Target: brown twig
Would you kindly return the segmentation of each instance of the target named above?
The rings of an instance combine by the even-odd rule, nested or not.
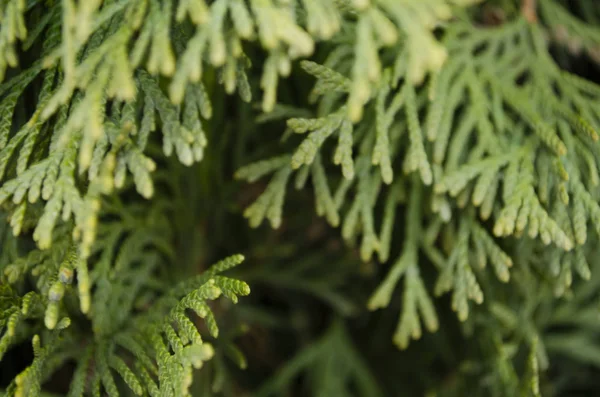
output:
[[[522,4],[521,11],[529,23],[536,23],[537,21],[536,2],[536,0],[522,0]]]

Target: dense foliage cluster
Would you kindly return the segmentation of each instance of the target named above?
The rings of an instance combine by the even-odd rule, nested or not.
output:
[[[600,348],[600,174],[600,88],[595,77],[600,60],[600,3],[582,0],[4,0],[0,2],[0,383],[7,396],[29,397],[55,393],[69,397],[135,395],[164,396],[528,396],[593,395],[599,392]]]

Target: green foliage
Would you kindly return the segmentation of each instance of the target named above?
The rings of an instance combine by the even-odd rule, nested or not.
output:
[[[440,271],[435,290],[436,296],[452,290],[452,307],[463,322],[468,316],[468,299],[480,304],[485,298],[472,268],[484,266],[489,258],[500,281],[508,282],[510,268],[520,251],[504,252],[491,236],[521,238],[525,232],[548,252],[549,257],[564,258],[561,293],[571,285],[570,269],[574,266],[584,279],[590,276],[584,253],[588,222],[596,227],[597,197],[597,112],[592,108],[597,86],[561,70],[548,54],[540,25],[530,24],[521,16],[496,28],[480,28],[466,21],[455,21],[448,27],[443,40],[448,52],[448,61],[439,64],[418,97],[413,84],[423,79],[413,77],[409,62],[400,58],[413,51],[409,40],[391,49],[388,64],[381,64],[376,55],[360,57],[361,61],[378,65],[382,76],[371,94],[366,96],[364,116],[351,130],[339,126],[358,120],[355,116],[344,117],[353,100],[352,83],[342,74],[357,66],[350,54],[343,58],[331,56],[321,65],[305,61],[303,68],[318,79],[313,92],[321,96],[318,119],[288,119],[288,127],[298,134],[312,131],[296,150],[289,163],[292,169],[311,166],[315,170],[322,169],[319,153],[331,150],[324,142],[337,130],[339,143],[332,157],[335,164],[343,163],[342,177],[332,195],[327,180],[313,178],[317,214],[324,215],[332,226],[341,225],[342,236],[351,244],[362,233],[361,258],[368,262],[376,252],[383,263],[388,260],[391,229],[396,210],[384,203],[402,202],[405,189],[413,192],[407,205],[401,255],[368,306],[373,309],[388,305],[394,285],[406,271],[405,306],[395,340],[399,346],[406,347],[409,335],[417,339],[421,334],[416,310],[418,306],[430,331],[437,330],[437,319],[418,271],[417,246],[424,244],[425,253]],[[277,167],[271,159],[271,170],[279,170],[271,182],[281,198],[290,166],[284,163]],[[251,165],[240,170],[238,176],[254,179],[267,173],[263,167],[259,172]],[[549,11],[560,12],[562,7],[552,2],[542,2],[540,8],[548,10],[549,24],[558,23]],[[448,227],[455,235],[442,251],[435,245]],[[393,165],[401,162],[405,174],[418,173],[418,179],[394,175]],[[283,200],[272,200],[269,209],[280,214]],[[426,197],[414,196],[421,188],[417,185],[432,186]],[[419,212],[434,213],[421,225]],[[470,257],[471,243],[477,253],[475,262]],[[489,232],[484,225],[489,219],[495,223]],[[251,225],[257,225],[263,217],[256,216]],[[357,148],[356,158],[352,158],[354,144]],[[346,204],[349,191],[355,192]],[[480,221],[474,216],[478,208]]]
[[[166,396],[211,395],[289,395],[398,395],[398,383],[391,382],[360,336],[361,329],[375,329],[403,351],[387,353],[387,362],[404,364],[422,336],[445,346],[442,360],[449,378],[427,376],[426,385],[415,381],[416,394],[515,396],[561,395],[584,366],[598,368],[600,353],[596,345],[600,218],[599,167],[600,87],[583,65],[600,64],[600,8],[593,2],[490,0],[4,0],[0,4],[0,368],[5,368],[9,356],[33,347],[29,362],[13,366],[2,379],[8,396],[40,396],[62,372],[70,373],[61,390],[69,396],[134,395]],[[285,358],[249,382],[231,364],[245,370],[253,365],[238,345],[254,327],[264,327],[270,338],[285,329],[295,335]],[[277,299],[263,295],[231,307],[250,292],[247,282],[221,274],[243,262],[242,255],[230,256],[208,268],[205,264],[240,251],[250,251],[255,268],[236,270],[241,279],[283,292]],[[312,199],[317,217],[339,231],[344,247],[333,237],[325,248],[314,241],[332,237],[305,205]],[[304,235],[289,247],[278,239],[296,227],[318,237],[303,245]],[[274,308],[284,301],[302,320],[281,319]],[[452,355],[451,337],[472,347]],[[427,363],[409,368],[413,376],[436,366]],[[256,230],[266,219],[276,231]],[[252,233],[239,223],[238,214],[248,219]],[[314,320],[324,310],[328,321]]]
[[[184,395],[192,380],[192,368],[198,368],[215,354],[212,345],[200,336],[195,318],[202,318],[211,337],[218,337],[216,318],[208,302],[223,295],[235,302],[249,293],[249,286],[242,282],[218,274],[239,264],[244,258],[239,254],[219,262],[198,276],[183,281],[164,291],[150,287],[158,281],[156,271],[177,258],[169,242],[169,221],[161,212],[165,206],[125,206],[118,199],[105,204],[104,217],[110,217],[98,226],[98,235],[87,265],[78,254],[67,228],[55,231],[56,240],[48,250],[34,249],[2,267],[8,283],[3,284],[3,354],[13,343],[33,335],[34,361],[13,380],[6,395],[27,396],[39,393],[41,381],[48,378],[65,362],[74,360],[77,364],[69,395],[80,396],[89,389],[95,395],[100,395],[101,389],[109,395],[119,395],[113,373],[117,374],[136,395]],[[36,289],[20,297],[17,292],[28,279],[35,280]],[[42,320],[47,330],[28,327],[25,320]],[[88,321],[95,337],[91,340],[85,329]],[[133,357],[137,360],[134,369],[127,364]],[[77,288],[71,287],[75,273],[78,280]],[[87,313],[88,320],[82,317],[80,312]]]
[[[317,340],[294,357],[277,373],[256,392],[256,396],[263,396],[280,395],[294,378],[302,371],[311,371],[306,375],[310,395],[320,396],[341,395],[372,396],[376,397],[382,395],[368,369],[361,360],[341,324],[335,323],[321,339]]]

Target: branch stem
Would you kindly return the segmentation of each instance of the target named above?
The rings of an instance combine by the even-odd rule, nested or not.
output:
[[[522,0],[522,4],[521,11],[529,23],[536,23],[537,21],[536,2],[536,0]]]

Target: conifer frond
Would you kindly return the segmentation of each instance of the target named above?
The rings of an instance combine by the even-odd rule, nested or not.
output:
[[[239,254],[219,262],[200,276],[180,283],[155,301],[149,310],[133,316],[132,311],[148,297],[147,285],[156,277],[156,269],[161,264],[176,259],[166,236],[171,228],[161,205],[136,211],[115,199],[105,204],[107,210],[100,215],[105,220],[98,229],[98,235],[87,259],[80,258],[76,243],[69,234],[71,229],[65,224],[54,230],[51,248],[43,250],[35,249],[3,267],[4,276],[10,284],[2,284],[6,304],[0,324],[3,331],[0,345],[2,354],[21,338],[34,330],[24,324],[27,319],[41,319],[45,324],[44,338],[53,338],[73,320],[82,321],[81,310],[91,322],[96,339],[86,341],[86,335],[76,324],[64,344],[50,341],[27,369],[14,379],[14,387],[8,395],[22,396],[37,395],[42,380],[50,376],[61,365],[51,368],[44,364],[47,356],[64,356],[79,362],[69,396],[82,396],[94,386],[110,395],[118,395],[115,376],[120,377],[136,395],[170,393],[185,395],[191,381],[191,369],[199,367],[213,356],[214,348],[200,336],[199,328],[186,310],[191,309],[207,323],[209,333],[216,338],[218,334],[217,319],[207,302],[224,295],[234,302],[250,292],[248,284],[218,274],[239,264],[244,258]],[[32,276],[37,285],[36,291],[31,291],[21,297],[12,286]],[[73,355],[72,343],[86,345],[86,354],[80,357]],[[127,362],[133,357],[140,362],[133,367]],[[75,297],[79,298],[79,309],[72,304]],[[96,386],[89,383],[92,375],[97,381]],[[41,340],[36,335],[34,345]],[[71,287],[76,278],[77,288]]]
[[[312,99],[318,99],[318,117],[310,119],[291,118],[287,125],[298,134],[313,130],[297,148],[288,165],[281,164],[281,169],[297,168],[316,159],[332,158],[335,164],[342,164],[342,181],[330,176],[330,183],[320,177],[311,184],[317,198],[316,213],[325,216],[333,226],[341,225],[341,235],[352,244],[362,233],[361,258],[368,262],[376,251],[383,262],[388,261],[395,207],[400,201],[393,193],[406,179],[398,170],[401,165],[405,173],[419,172],[421,185],[434,185],[432,194],[424,193],[419,211],[432,211],[446,223],[456,211],[471,211],[470,207],[478,207],[480,220],[470,217],[455,224],[460,238],[454,241],[455,249],[445,252],[431,246],[423,247],[440,272],[436,293],[453,290],[453,307],[463,321],[467,318],[469,298],[481,304],[485,295],[471,266],[470,249],[475,246],[480,266],[490,261],[499,280],[508,282],[510,268],[519,251],[500,248],[502,243],[491,237],[522,238],[525,233],[543,246],[553,243],[552,255],[564,259],[557,275],[564,290],[570,286],[572,267],[584,278],[589,278],[588,267],[579,247],[586,243],[588,222],[596,224],[596,207],[589,198],[596,196],[598,116],[589,99],[600,93],[594,84],[564,72],[548,54],[543,35],[545,26],[528,24],[522,16],[495,28],[480,28],[463,21],[453,21],[440,43],[426,45],[425,34],[409,35],[388,49],[383,41],[366,44],[368,40],[383,40],[385,29],[395,23],[404,28],[407,13],[401,16],[396,6],[380,2],[392,24],[381,23],[382,35],[368,32],[372,27],[367,13],[359,15],[353,50],[332,53],[322,65],[304,61],[303,68],[317,78]],[[408,269],[414,270],[411,280],[418,277],[417,238],[411,253],[403,256],[387,277],[396,280]],[[402,318],[417,325],[415,289],[418,283],[407,280]],[[421,227],[431,234],[430,241],[435,241],[443,229],[434,227],[440,219],[434,218]],[[416,59],[411,37],[419,37],[428,57]],[[411,326],[402,330],[401,346],[405,346],[409,335],[419,336],[420,328]],[[331,209],[325,187],[338,183],[333,195],[336,212]],[[434,72],[428,77],[426,89],[415,89],[415,84],[427,76],[414,70]],[[383,56],[357,55],[366,47],[379,48]],[[440,6],[434,15],[442,20],[447,10]],[[403,236],[403,246],[409,246],[411,230]],[[489,218],[495,226],[489,232],[483,225]],[[378,2],[364,3],[365,10],[373,10]],[[337,146],[332,146],[329,137],[337,133]],[[547,0],[541,7],[560,7]],[[546,16],[551,23],[558,22],[558,17]],[[305,175],[303,170],[297,177],[305,182]],[[387,305],[388,297],[375,306]]]

